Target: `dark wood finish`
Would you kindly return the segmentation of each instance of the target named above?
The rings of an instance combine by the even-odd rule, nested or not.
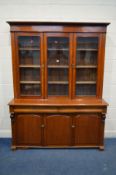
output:
[[[72,124],[71,120],[71,117],[67,115],[62,114],[58,115],[59,114],[54,115],[56,114],[51,114],[50,116],[50,114],[45,117],[44,118],[45,125],[44,136],[45,142],[45,146],[71,146],[71,122]]]
[[[85,147],[104,149],[104,133],[105,119],[108,105],[102,98],[104,63],[105,44],[106,28],[109,23],[87,23],[65,22],[67,23],[59,22],[19,22],[7,22],[10,24],[12,51],[13,74],[14,94],[14,99],[9,103],[9,107],[11,115],[12,133],[12,149],[20,148],[45,147]],[[40,54],[38,57],[36,54],[32,55],[32,59],[40,58],[40,64],[31,63],[28,59],[25,65],[22,62],[19,64],[20,57],[19,52],[29,53],[27,52],[35,52]],[[36,43],[33,39],[29,40],[26,44],[26,39],[23,44],[27,46],[28,42],[30,43],[29,47],[19,47],[19,41],[18,36],[28,36],[32,37],[35,36],[40,37],[40,45]],[[53,57],[56,61],[56,63],[48,63],[48,53],[54,53]],[[60,56],[61,62],[64,58],[69,59],[68,65],[66,62],[57,64],[58,58],[57,60],[58,53],[62,53]],[[24,92],[28,92],[28,90],[31,86],[31,91],[36,91],[29,95],[28,93],[21,95],[21,91],[20,85],[24,86]],[[55,90],[52,86],[52,93],[58,95],[48,95],[48,86],[54,84],[57,88]],[[48,47],[48,37],[56,37],[58,41],[51,42],[52,46]],[[21,74],[24,74],[24,78],[21,79],[20,69],[25,70],[29,69],[32,72],[27,71],[25,79],[25,71]],[[49,77],[49,85],[48,84],[48,70],[53,70]],[[95,42],[96,47],[92,46],[93,38],[97,38]],[[60,41],[60,38],[68,38],[69,43],[65,39]],[[80,38],[87,38],[86,41],[77,39]],[[77,58],[82,61],[77,63]],[[67,95],[67,86],[69,86],[68,93]],[[34,42],[34,46],[38,47],[30,46]],[[61,72],[58,74],[54,71]],[[65,44],[69,44],[67,48]],[[55,75],[51,79],[51,75]],[[59,46],[56,45],[59,41]],[[64,77],[63,79],[63,74],[65,71]],[[58,90],[61,89],[63,93]],[[40,89],[40,96],[39,93],[39,87]],[[39,78],[36,78],[37,74]]]
[[[85,146],[89,145],[87,146],[92,146],[99,145],[100,143],[100,139],[99,141],[100,135],[101,124],[102,122],[101,117],[97,114],[80,114],[75,117],[75,142],[74,144],[76,145]]]
[[[18,145],[23,146],[33,145],[40,146],[41,144],[41,119],[39,115],[35,114],[17,114],[14,119],[13,123],[15,128],[15,132],[13,132],[14,138],[15,136],[15,141],[14,145]]]

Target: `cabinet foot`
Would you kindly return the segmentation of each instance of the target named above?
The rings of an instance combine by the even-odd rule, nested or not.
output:
[[[104,150],[104,146],[99,146],[99,150],[103,151]]]
[[[14,151],[16,150],[16,146],[11,146],[11,150]]]

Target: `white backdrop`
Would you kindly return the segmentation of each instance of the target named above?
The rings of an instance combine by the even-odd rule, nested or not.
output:
[[[105,133],[106,137],[116,137],[116,0],[74,0],[9,0],[0,0],[0,137],[11,137],[11,130],[8,103],[13,97],[13,89],[12,72],[11,55],[10,30],[9,26],[6,21],[18,20],[19,21],[72,21],[79,22],[77,21],[86,22],[110,22],[112,23],[108,26],[106,42],[105,65],[104,79],[103,98],[110,104],[108,108],[108,113],[107,115]]]

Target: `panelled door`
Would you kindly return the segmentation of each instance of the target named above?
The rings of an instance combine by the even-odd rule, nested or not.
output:
[[[45,33],[44,37],[45,61],[45,97],[51,97],[56,96],[57,98],[60,97],[71,97],[71,93],[72,75],[71,67],[72,63],[72,39],[73,35],[69,33]]]
[[[41,144],[41,137],[42,133],[41,126],[41,116],[38,114],[17,114],[14,120],[15,120],[13,124],[15,125],[14,127],[16,128],[15,133],[16,144],[21,145],[37,146],[41,146],[42,142]]]
[[[96,146],[100,144],[100,135],[103,121],[102,120],[100,116],[101,115],[95,114],[82,114],[75,116],[74,121],[75,119],[75,131],[74,136],[75,134],[74,141],[74,145],[77,146]]]
[[[44,126],[45,124],[44,131],[44,142],[45,146],[71,146],[72,144],[72,119],[70,115],[66,114],[47,114],[44,118]]]
[[[17,80],[15,76],[14,79],[15,82],[16,80],[17,90],[17,96],[24,97],[30,97],[39,98],[43,96],[43,92],[42,65],[43,56],[42,54],[43,46],[42,42],[43,42],[42,36],[44,36],[40,33],[27,33],[21,32],[16,34],[16,49],[17,53],[15,63],[17,74]]]

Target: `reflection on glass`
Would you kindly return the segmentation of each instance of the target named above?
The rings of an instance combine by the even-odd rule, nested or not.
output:
[[[65,37],[48,37],[48,52],[47,50],[48,56],[48,62],[47,60],[48,66],[48,95],[51,95],[64,96],[68,95],[68,89],[69,85],[68,84],[69,62],[69,38]]]
[[[77,38],[76,61],[76,95],[79,96],[79,95],[88,96],[88,95],[91,96],[96,95],[96,90],[97,72],[97,66],[98,48],[98,38],[96,37],[79,37]]]

